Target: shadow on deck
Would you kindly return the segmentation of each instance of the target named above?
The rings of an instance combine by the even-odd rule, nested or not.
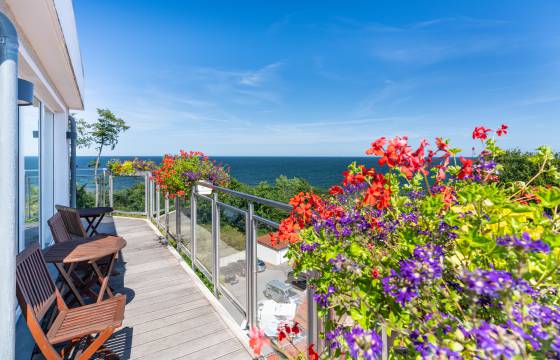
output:
[[[123,249],[116,269],[120,274],[111,278],[111,286],[117,293],[126,294],[127,302],[123,327],[115,332],[111,339],[107,342],[107,347],[124,359],[233,359],[252,359],[238,339],[222,320],[189,275],[182,268],[175,257],[161,243],[161,239],[144,219],[119,218],[115,217],[106,219],[99,230],[108,233],[116,233],[127,240],[127,246]],[[20,318],[18,326],[17,347],[18,359],[30,359],[22,355],[25,347],[29,348],[29,339],[25,339],[26,331],[25,326]]]

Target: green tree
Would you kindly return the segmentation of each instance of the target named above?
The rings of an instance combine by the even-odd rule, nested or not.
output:
[[[501,181],[505,183],[510,183],[519,181],[524,182],[529,182],[539,171],[540,165],[536,152],[524,152],[518,149],[505,150],[505,151],[496,157],[496,162],[501,165],[500,175],[499,176]],[[547,171],[535,179],[531,184],[534,185],[544,185],[557,184],[557,180],[552,173]],[[560,168],[560,155],[556,152],[552,157],[548,163],[548,167]]]
[[[97,152],[97,155],[94,166],[94,175],[96,191],[96,205],[99,205],[99,184],[97,175],[101,156],[104,148],[109,146],[112,151],[116,147],[121,133],[129,129],[129,127],[123,119],[119,118],[108,109],[97,109],[98,118],[95,123],[90,123],[80,118],[77,123],[78,136],[77,143],[78,147],[83,148],[88,148],[94,145]]]

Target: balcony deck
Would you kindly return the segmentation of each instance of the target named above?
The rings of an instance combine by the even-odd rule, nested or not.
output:
[[[176,258],[161,243],[158,235],[145,220],[114,217],[106,220],[100,230],[104,232],[115,232],[127,239],[127,247],[123,250],[117,269],[121,274],[111,280],[112,287],[118,292],[128,296],[123,327],[117,331],[106,345],[122,359],[232,359],[252,359],[241,342],[224,322],[194,281],[183,269]],[[18,343],[18,350],[23,346]]]

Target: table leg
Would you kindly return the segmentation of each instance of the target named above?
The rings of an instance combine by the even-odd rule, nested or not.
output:
[[[65,269],[64,270],[64,265],[60,263],[54,263],[57,268],[59,272],[71,290],[78,301],[82,306],[86,304],[85,303],[78,291],[72,280],[70,275],[74,269],[75,265],[74,263],[69,267],[69,271],[67,273]]]
[[[88,225],[86,229],[86,234],[90,233],[91,228],[92,230],[93,224],[94,222],[96,217],[95,216],[93,217],[84,217]],[[90,235],[91,237],[91,234]]]
[[[97,223],[95,220],[95,218],[93,219],[92,224],[92,231],[90,236],[92,236],[98,234],[97,229],[98,227],[101,223],[103,219],[105,214],[101,214],[97,219]]]
[[[114,264],[117,258],[118,253],[113,254],[109,265],[107,268],[105,275],[104,276],[95,261],[92,261],[91,264],[99,280],[101,286],[99,292],[97,301],[98,303],[102,301],[106,291],[110,298],[114,296],[108,284],[113,267]]]

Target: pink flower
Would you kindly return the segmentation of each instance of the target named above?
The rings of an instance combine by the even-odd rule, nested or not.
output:
[[[255,326],[253,326],[249,332],[249,335],[250,339],[249,344],[252,349],[257,356],[261,354],[262,347],[270,343],[270,341],[265,335],[264,330],[260,329]]]

